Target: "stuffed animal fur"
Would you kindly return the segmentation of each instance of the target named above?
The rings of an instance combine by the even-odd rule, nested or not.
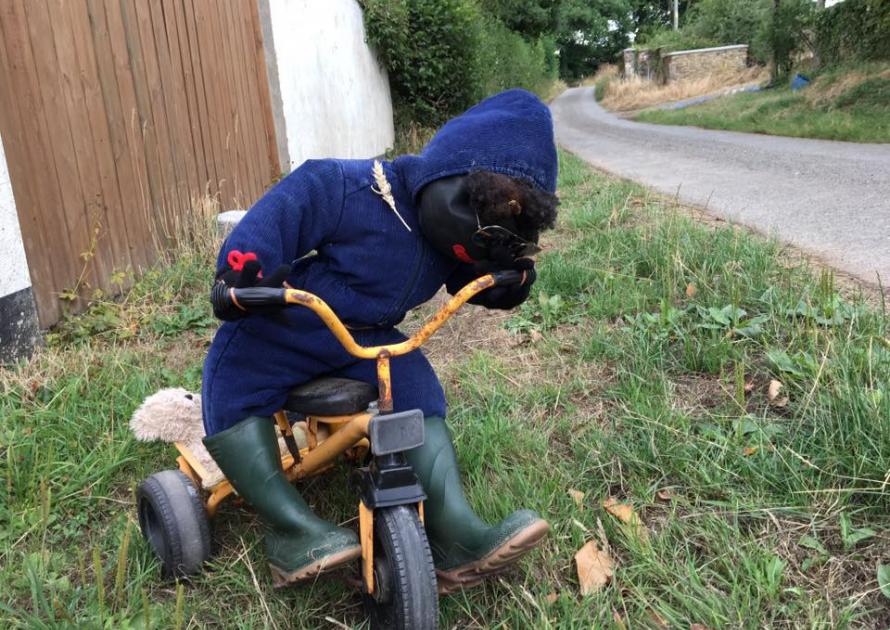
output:
[[[224,475],[205,448],[202,440],[205,435],[201,407],[201,396],[181,388],[167,388],[160,390],[145,399],[132,415],[129,426],[135,437],[141,441],[160,441],[170,443],[180,443],[191,452],[208,473],[206,478],[202,478],[202,486],[208,490],[224,479]],[[298,422],[293,425],[294,434],[300,449],[306,446],[304,423]],[[279,437],[279,448],[282,455],[289,453],[283,439]]]
[[[146,398],[134,413],[130,421],[130,429],[138,440],[190,443],[201,440],[205,435],[203,426],[200,395],[189,392],[182,388],[167,388],[159,391]]]

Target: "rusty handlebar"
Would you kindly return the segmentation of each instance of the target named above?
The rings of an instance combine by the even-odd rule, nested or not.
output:
[[[333,311],[323,300],[311,293],[296,289],[263,287],[231,288],[220,282],[214,285],[211,294],[211,301],[216,309],[225,310],[233,306],[248,312],[254,307],[299,305],[308,308],[317,314],[347,351],[354,356],[365,359],[378,358],[383,352],[389,356],[399,356],[417,349],[462,306],[475,295],[494,286],[507,286],[524,282],[524,273],[516,271],[502,271],[479,277],[465,286],[441,307],[415,335],[403,342],[381,346],[365,347],[356,343],[351,333]]]

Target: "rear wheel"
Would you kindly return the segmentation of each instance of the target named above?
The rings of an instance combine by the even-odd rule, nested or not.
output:
[[[142,533],[161,563],[163,576],[174,577],[198,573],[210,555],[210,535],[209,520],[200,496],[189,478],[179,470],[165,470],[152,475],[140,484],[136,491],[138,518]]]
[[[373,595],[364,595],[372,628],[404,630],[431,630],[437,628],[438,608],[438,597],[435,570],[427,537],[415,507],[402,505],[374,510],[374,561],[375,591]]]

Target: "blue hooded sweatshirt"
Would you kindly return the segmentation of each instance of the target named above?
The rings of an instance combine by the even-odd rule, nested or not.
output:
[[[422,187],[437,179],[484,169],[522,179],[543,190],[556,192],[557,160],[550,110],[534,95],[522,90],[512,90],[490,97],[444,125],[419,156],[407,155],[382,164],[398,214],[377,194],[372,160],[309,160],[280,181],[253,206],[225,242],[218,258],[218,271],[223,269],[230,251],[253,252],[267,273],[284,263],[294,266],[287,283],[321,297],[355,333],[358,342],[367,345],[404,339],[393,327],[404,318],[407,311],[429,300],[446,283],[451,293],[473,277],[471,268],[437,252],[421,235],[415,206]],[[373,361],[360,362],[347,354],[315,315],[306,309],[290,308],[283,321],[257,315],[221,325],[205,361],[203,393],[205,427],[209,436],[251,415],[269,415],[281,407],[290,388],[324,374],[346,376],[376,383]],[[396,410],[421,407],[427,415],[445,415],[444,397],[430,366],[418,351],[393,361],[393,391]]]

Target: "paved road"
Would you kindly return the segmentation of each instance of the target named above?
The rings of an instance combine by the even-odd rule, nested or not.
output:
[[[879,273],[883,283],[890,286],[890,144],[864,144],[778,137],[631,122],[604,111],[594,100],[592,88],[569,89],[552,103],[557,139],[561,145],[596,166],[672,195],[677,194],[684,203],[706,207],[711,213],[789,242],[818,256],[821,260],[871,283],[877,283]]]

